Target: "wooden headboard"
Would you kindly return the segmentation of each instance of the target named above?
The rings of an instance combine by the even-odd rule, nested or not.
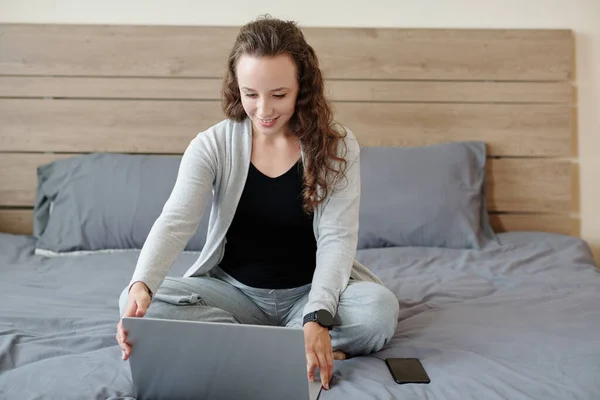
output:
[[[574,155],[573,61],[573,38],[570,30],[302,28],[310,44],[317,50],[338,121],[353,129],[362,145],[406,146],[465,140],[482,140],[488,144],[488,200],[492,223],[497,231],[534,230],[578,235],[578,219],[571,214]],[[32,230],[32,208],[36,187],[36,166],[58,159],[86,152],[108,152],[181,154],[196,134],[224,118],[220,106],[220,82],[238,27],[204,27],[0,24],[0,231],[29,235]]]

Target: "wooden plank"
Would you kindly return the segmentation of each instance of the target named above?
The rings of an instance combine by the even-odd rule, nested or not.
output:
[[[552,81],[567,80],[571,78],[573,41],[571,30],[483,29],[411,29],[389,28],[310,28],[302,28],[309,44],[315,48],[324,74],[328,79],[403,79],[476,80],[525,80]],[[1,24],[0,29],[0,74],[31,75],[140,76],[219,77],[223,75],[228,55],[240,27],[85,25],[57,24]]]
[[[332,80],[326,82],[328,98],[333,101],[426,102],[449,102],[548,103],[571,104],[573,99],[573,90],[570,82],[460,82],[426,81],[358,81]],[[184,78],[172,79],[150,78],[68,77],[48,77],[0,76],[0,97],[104,98],[220,100],[221,90],[221,80],[214,78]]]
[[[21,235],[31,235],[33,231],[33,211],[30,209],[22,210],[0,209],[0,232]]]
[[[497,160],[488,160],[488,190],[488,206],[491,211],[543,212],[569,213],[571,193],[570,186],[570,171],[571,163],[567,161],[547,159],[501,159]],[[0,154],[0,205],[7,206],[30,206],[34,203],[37,180],[36,170],[38,166],[56,160],[76,155],[74,154],[5,154]]]
[[[90,100],[62,100],[6,99],[0,101],[0,148],[6,151],[86,152],[141,152],[182,153],[196,134],[216,123],[224,118],[219,102],[164,101]]]
[[[161,101],[0,99],[0,148],[7,151],[82,152],[100,151],[182,153],[196,133],[206,129],[224,118],[219,101]],[[489,155],[499,156],[571,156],[572,107],[563,105],[452,104],[424,103],[349,103],[335,103],[335,118],[354,132],[363,146],[414,146],[452,141],[473,140],[485,141],[489,146]]]
[[[0,31],[0,74],[31,75],[136,76],[221,77],[225,71],[228,54],[234,43],[238,28],[228,27],[189,27],[102,25],[48,24],[0,24]]]
[[[573,40],[570,30],[462,29],[334,28],[315,28],[305,31],[306,39],[315,49],[322,61],[321,65],[325,75],[330,78],[391,79],[486,80],[567,80],[571,77]]]
[[[438,81],[352,81],[336,80],[327,82],[328,98],[334,101],[381,101],[392,102],[396,101],[409,102],[448,102],[471,103],[482,102],[505,103],[550,103],[571,104],[573,100],[573,89],[570,82],[480,82],[454,81],[450,82]]]
[[[363,146],[416,146],[455,141],[485,141],[488,146],[488,154],[494,156],[562,156],[567,157],[571,155],[571,130],[572,108],[567,106],[553,105],[464,104],[368,103],[340,103],[335,105],[336,119],[351,129]]]
[[[220,100],[222,79],[210,78],[178,78],[174,79],[154,78],[72,77],[39,77],[17,76],[0,76],[0,97],[44,97],[67,98],[114,98],[143,99],[175,99]]]
[[[566,160],[540,159],[490,159],[487,164],[488,209],[493,211],[536,212],[540,213],[545,212],[567,213],[571,211],[571,162]]]
[[[567,215],[522,214],[490,214],[490,222],[494,231],[498,233],[502,232],[517,231],[537,231],[562,234],[576,236],[580,236],[577,231],[578,219]]]
[[[520,231],[537,231],[555,233],[578,236],[576,229],[577,223],[577,219],[566,215],[521,214],[490,214],[490,221],[495,232]],[[20,210],[0,209],[0,232],[7,233],[27,235],[31,235],[33,231],[33,211],[29,209]]]

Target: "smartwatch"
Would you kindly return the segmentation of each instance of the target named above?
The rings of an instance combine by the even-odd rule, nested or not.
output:
[[[329,330],[333,329],[334,320],[333,316],[326,310],[322,309],[317,311],[311,312],[304,316],[303,321],[303,326],[309,322],[316,322],[323,327],[327,328]]]

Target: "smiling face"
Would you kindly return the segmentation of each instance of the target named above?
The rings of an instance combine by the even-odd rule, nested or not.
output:
[[[237,82],[239,87],[242,105],[247,115],[252,119],[254,132],[270,136],[289,133],[289,122],[295,111],[296,100],[298,93],[298,83],[296,73],[296,67],[291,57],[285,54],[272,57],[256,57],[245,54],[240,57],[236,68]]]

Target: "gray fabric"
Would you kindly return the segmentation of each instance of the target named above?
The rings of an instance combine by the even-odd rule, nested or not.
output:
[[[600,276],[587,246],[581,240],[551,234],[513,233],[499,234],[500,246],[487,246],[482,250],[419,248],[410,247],[360,250],[356,257],[375,272],[398,298],[400,305],[399,323],[394,337],[381,351],[372,355],[336,362],[332,389],[321,393],[322,400],[427,398],[431,400],[508,399],[600,399],[599,363],[600,355]],[[0,398],[25,400],[38,398],[85,399],[125,398],[133,393],[128,363],[121,360],[121,352],[114,338],[119,314],[117,300],[133,271],[139,251],[47,258],[35,255],[33,238],[0,234]],[[432,380],[430,385],[398,385],[394,383],[383,361],[387,357],[419,357]],[[197,253],[183,253],[176,260],[170,275],[179,276],[197,259]]]
[[[173,188],[182,156],[135,155],[102,153],[79,156],[55,161],[38,168],[38,184],[34,214],[34,234],[38,239],[37,248],[54,252],[88,251],[92,250],[141,248],[154,222],[158,217]],[[209,216],[207,211],[201,219],[198,230],[185,246],[186,250],[201,250],[205,242]],[[211,192],[206,205],[209,211],[212,198]]]
[[[217,267],[214,277],[166,278],[154,297],[151,305],[148,309],[147,316],[157,318],[228,323],[236,323],[293,327],[301,329],[304,315],[303,310],[308,300],[310,284],[290,289],[265,289],[248,287]],[[392,292],[384,286],[376,283],[352,281],[341,294],[334,327],[331,332],[333,350],[341,350],[352,356],[368,354],[381,349],[392,337],[396,329],[398,313],[398,301]],[[119,301],[121,317],[127,304],[128,286],[122,292]]]
[[[457,142],[418,147],[365,147],[361,149],[361,201],[358,249],[400,246],[419,246],[478,249],[485,243],[497,240],[489,222],[486,201],[486,150],[484,142]]]

